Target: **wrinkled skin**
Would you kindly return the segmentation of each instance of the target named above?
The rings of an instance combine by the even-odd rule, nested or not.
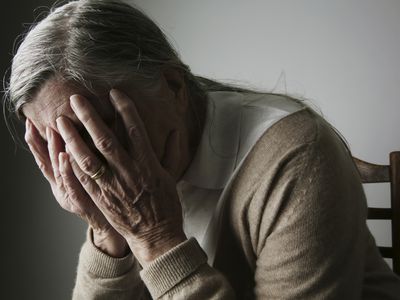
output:
[[[128,95],[118,90],[111,90],[109,107],[99,112],[99,107],[94,108],[90,101],[84,96],[75,94],[69,101],[61,101],[54,108],[50,108],[51,113],[40,115],[44,110],[49,109],[48,101],[41,101],[39,97],[22,111],[27,118],[25,138],[43,174],[49,182],[56,199],[64,209],[81,217],[93,228],[95,245],[97,239],[100,249],[113,256],[123,256],[130,249],[143,266],[186,239],[182,229],[182,214],[180,202],[176,190],[176,181],[181,175],[192,158],[187,143],[189,133],[184,122],[185,104],[175,107],[183,96],[181,90],[170,93],[168,87],[161,93],[177,101],[167,102],[161,113],[167,113],[165,125],[162,120],[156,128],[154,118],[162,119],[155,110],[150,110],[155,116],[148,114],[148,124],[144,123],[134,102]],[[111,117],[106,114],[115,110],[120,117],[121,123],[110,126],[105,122]],[[97,172],[102,165],[106,166],[106,173],[98,179],[94,180],[90,177]],[[61,87],[66,94],[72,94],[72,90]],[[109,245],[102,248],[102,239],[106,240]],[[146,107],[152,105],[147,102],[140,111],[144,112]]]

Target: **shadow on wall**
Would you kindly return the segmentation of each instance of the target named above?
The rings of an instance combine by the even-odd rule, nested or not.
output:
[[[1,191],[0,199],[2,204],[1,214],[2,257],[5,264],[2,269],[2,276],[5,280],[2,299],[70,299],[74,281],[79,249],[84,239],[85,229],[84,223],[61,209],[53,198],[49,186],[37,168],[31,155],[20,147],[16,147],[3,121],[1,121],[0,129],[1,143],[0,141]],[[12,57],[12,52],[15,38],[32,22],[39,13],[44,11],[55,1],[43,0],[32,0],[28,1],[6,1],[2,3],[0,23],[1,37],[0,69],[3,76],[10,66]],[[19,130],[23,131],[23,126],[19,125]],[[37,6],[41,8],[33,12]]]

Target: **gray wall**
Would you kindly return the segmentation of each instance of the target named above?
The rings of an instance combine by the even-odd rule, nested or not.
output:
[[[0,120],[0,159],[1,177],[0,184],[1,192],[0,196],[1,210],[1,241],[2,257],[1,278],[7,278],[2,284],[2,299],[39,299],[43,300],[52,299],[69,299],[74,281],[78,252],[84,238],[85,227],[77,218],[63,211],[52,197],[50,189],[45,180],[41,175],[29,153],[20,148],[15,146],[5,126],[4,122]],[[29,1],[4,1],[1,5],[1,46],[0,65],[1,75],[9,67],[14,39],[21,33],[23,28],[22,23],[31,23],[44,7],[33,14],[34,8],[51,4],[52,0],[31,0]]]
[[[219,79],[236,81],[278,92],[285,92],[309,99],[322,110],[325,116],[348,140],[354,155],[378,163],[387,163],[387,153],[395,149],[400,150],[399,118],[400,104],[400,1],[371,1],[366,0],[350,1],[289,1],[187,0],[151,1],[140,0],[135,2],[151,15],[165,30],[194,72]],[[1,143],[1,170],[2,236],[6,242],[1,242],[6,268],[1,270],[8,278],[2,291],[13,291],[6,299],[69,299],[73,282],[78,252],[84,237],[85,225],[75,217],[63,212],[51,195],[51,191],[37,169],[29,153],[20,148],[16,149],[3,123],[0,124]],[[33,22],[33,7],[47,5],[53,1],[8,1],[1,5],[1,70],[3,74],[9,63],[13,40],[21,31],[23,22]],[[389,198],[388,185],[365,187],[371,204],[389,205],[382,199]],[[388,223],[370,224],[379,244],[390,244],[390,233]]]
[[[173,41],[185,62],[189,64],[195,73],[219,79],[242,83],[272,91],[281,92],[307,99],[321,110],[327,120],[341,132],[349,143],[354,156],[380,164],[388,164],[388,152],[396,150],[400,152],[400,1],[392,0],[304,0],[300,1],[282,0],[277,1],[253,0],[246,1],[232,0],[177,0],[161,1],[129,0],[139,6],[161,25]],[[370,206],[389,206],[389,184],[364,185]],[[369,221],[370,228],[380,245],[391,245],[390,223],[385,221]]]

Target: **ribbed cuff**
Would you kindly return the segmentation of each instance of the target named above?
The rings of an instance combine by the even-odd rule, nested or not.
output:
[[[129,271],[133,267],[134,263],[134,257],[132,253],[130,253],[126,256],[121,258],[115,258],[108,255],[102,252],[94,245],[92,237],[92,231],[90,226],[87,231],[87,238],[85,242],[82,247],[80,254],[80,264],[87,270],[98,277],[105,278],[113,278],[121,276]]]
[[[196,240],[197,239],[192,238],[178,245],[156,259],[143,269],[140,273],[141,277],[153,298],[158,298],[167,292],[184,279],[194,272],[198,267],[207,262],[207,256]]]

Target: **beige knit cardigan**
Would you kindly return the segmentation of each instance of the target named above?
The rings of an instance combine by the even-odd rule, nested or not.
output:
[[[195,239],[190,239],[167,252],[143,270],[131,254],[119,259],[107,256],[94,247],[89,235],[81,250],[73,299],[176,299],[400,299],[400,280],[384,262],[366,225],[366,199],[357,170],[348,151],[341,140],[324,118],[306,107],[283,118],[269,128],[257,142],[245,160],[236,176],[226,188],[217,251],[214,266],[208,265],[206,256]]]

